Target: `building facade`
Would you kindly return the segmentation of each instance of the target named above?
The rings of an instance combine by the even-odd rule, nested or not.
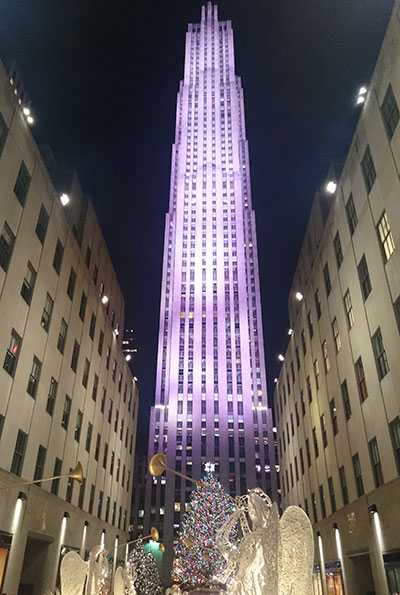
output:
[[[116,544],[126,542],[130,514],[138,393],[121,348],[119,330],[124,328],[124,300],[92,205],[81,191],[76,177],[61,179],[48,151],[39,150],[19,101],[16,82],[0,63],[0,342],[1,349],[0,396],[0,590],[8,595],[25,592],[40,594],[55,587],[60,555],[71,548],[85,555],[90,548],[101,543],[113,553]],[[80,485],[68,478],[32,486],[12,487],[20,483],[69,473],[79,461],[83,465],[85,481]]]
[[[291,335],[274,394],[278,432],[283,505],[298,504],[306,510],[314,524],[316,540],[316,563],[320,570],[323,593],[360,595],[365,593],[394,594],[400,591],[400,403],[397,386],[400,381],[400,217],[400,134],[399,117],[400,95],[400,4],[396,2],[376,67],[365,93],[359,120],[342,172],[316,195],[294,278],[289,304]]]
[[[213,461],[219,478],[232,495],[238,495],[257,485],[274,495],[276,490],[275,452],[271,410],[268,404],[266,382],[255,221],[251,195],[248,145],[246,140],[243,91],[240,78],[235,75],[233,32],[230,21],[219,21],[216,7],[209,3],[201,12],[201,23],[189,25],[186,37],[184,80],[180,83],[177,101],[175,141],[172,151],[170,199],[165,228],[155,404],[151,412],[148,456],[161,450],[166,453],[169,467],[195,478],[202,478],[204,462]],[[178,528],[193,484],[168,474],[158,479],[149,477],[146,488],[145,533],[151,524],[159,527],[165,544],[171,544]]]

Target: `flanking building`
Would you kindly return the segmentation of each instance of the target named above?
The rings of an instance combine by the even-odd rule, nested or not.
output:
[[[60,556],[71,548],[85,555],[94,545],[102,543],[113,554],[117,545],[126,541],[130,514],[138,400],[138,391],[122,351],[120,330],[124,328],[124,300],[92,204],[82,192],[76,177],[61,176],[48,151],[41,151],[31,134],[32,117],[19,101],[16,82],[0,63],[0,477],[0,591],[11,595],[24,592],[39,594],[55,587]],[[32,486],[12,487],[20,483],[69,473],[78,462],[82,463],[85,479],[81,485],[67,478]]]
[[[306,510],[314,524],[316,539],[316,560],[321,576],[320,588],[326,593],[359,595],[367,593],[394,594],[400,591],[400,365],[400,132],[399,117],[400,95],[400,4],[396,1],[376,67],[367,88],[360,92],[361,113],[348,154],[340,175],[331,174],[323,188],[316,194],[294,278],[289,301],[290,338],[274,394],[277,420],[283,505],[298,504]]]

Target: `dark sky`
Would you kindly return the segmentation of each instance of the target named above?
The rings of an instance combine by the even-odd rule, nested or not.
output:
[[[199,21],[201,0],[0,0],[0,55],[8,64],[14,58],[37,117],[35,134],[39,142],[49,144],[58,159],[76,167],[84,189],[93,199],[126,299],[127,322],[136,329],[139,352],[135,370],[141,385],[140,445],[145,446],[149,407],[153,400],[159,307],[164,216],[168,202],[171,146],[174,132],[176,91],[183,72],[184,42],[187,23]],[[233,20],[236,46],[236,70],[243,80],[252,176],[253,201],[256,209],[267,362],[270,382],[276,373],[276,353],[286,346],[288,292],[315,189],[321,183],[331,162],[343,159],[358,115],[353,100],[359,84],[368,83],[394,0],[220,0],[220,17]]]

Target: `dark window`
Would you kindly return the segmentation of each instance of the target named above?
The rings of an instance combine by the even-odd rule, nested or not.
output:
[[[353,326],[355,321],[354,316],[351,298],[349,290],[347,290],[344,296],[344,305],[345,309],[346,317],[349,331]]]
[[[337,411],[334,398],[333,400],[332,398],[329,404],[333,432],[335,436],[338,432],[338,428]]]
[[[343,261],[343,255],[341,243],[340,238],[339,232],[338,230],[335,236],[333,244],[334,244],[334,250],[338,269],[339,269]]]
[[[78,500],[78,504],[79,508],[83,508],[85,492],[86,482],[86,480],[84,479],[80,486],[80,488]]]
[[[85,359],[84,370],[82,379],[82,383],[85,388],[87,388],[88,381],[90,368],[90,363],[88,359],[86,357]]]
[[[356,489],[358,497],[361,497],[364,493],[364,487],[363,483],[361,466],[358,453],[356,453],[352,458],[353,468],[356,486]]]
[[[326,448],[328,443],[327,434],[326,422],[324,413],[320,417],[320,425],[322,438],[322,442],[325,449]]]
[[[369,273],[366,259],[364,254],[358,265],[358,272],[361,289],[364,301],[366,300],[371,292],[372,288]]]
[[[66,341],[67,336],[68,326],[65,320],[62,317],[60,325],[59,337],[58,335],[57,346],[58,350],[63,354],[64,352]]]
[[[72,354],[71,363],[71,367],[74,372],[76,372],[78,363],[80,350],[80,346],[79,343],[75,340]]]
[[[36,280],[36,272],[29,260],[27,264],[27,269],[25,275],[20,291],[21,295],[28,305],[30,305],[33,293]]]
[[[358,222],[357,211],[356,213],[353,197],[351,193],[346,204],[346,214],[350,232],[352,236],[354,232]]]
[[[62,460],[58,458],[56,458],[53,472],[53,476],[60,476],[62,472]],[[55,479],[52,481],[51,488],[51,492],[56,495],[58,495],[60,479]]]
[[[80,440],[82,427],[83,415],[82,411],[78,410],[76,420],[76,422],[74,434],[74,438],[78,443]]]
[[[332,514],[336,512],[336,500],[334,488],[333,479],[334,478],[330,477],[328,479],[328,486],[330,501]]]
[[[71,268],[67,289],[67,293],[71,300],[73,299],[75,289],[76,281],[76,274],[73,268]]]
[[[58,274],[60,274],[62,263],[64,251],[64,247],[60,240],[58,238],[57,242],[53,260],[53,266],[55,270]]]
[[[92,393],[92,398],[95,402],[97,398],[98,388],[99,378],[97,374],[95,374],[94,377],[94,379]]]
[[[368,394],[366,382],[364,369],[362,360],[361,355],[355,363],[355,370],[358,388],[361,402],[365,401],[368,396]]]
[[[341,385],[341,392],[343,404],[346,420],[349,420],[352,414],[351,407],[350,399],[348,389],[347,382],[348,381],[344,380]]]
[[[64,405],[61,424],[63,428],[67,430],[68,429],[71,411],[72,402],[71,398],[67,395],[66,395],[64,403]]]
[[[47,333],[49,330],[53,310],[54,302],[51,296],[47,293],[45,303],[42,314],[41,321],[41,326]]]
[[[105,470],[107,466],[108,454],[108,444],[105,444],[104,446],[103,463],[103,467]]]
[[[318,521],[317,509],[317,505],[315,493],[312,493],[311,496],[312,507],[313,513],[313,517],[314,523],[317,523]]]
[[[95,448],[95,452],[94,457],[97,462],[99,458],[99,457],[101,441],[101,435],[98,433],[97,435]]]
[[[44,473],[44,469],[47,451],[45,447],[41,445],[39,445],[36,462],[33,481],[34,480],[35,481],[42,479]]]
[[[41,368],[41,363],[38,358],[34,356],[30,375],[28,381],[27,390],[28,394],[35,398],[37,393],[37,390],[40,378]]]
[[[7,272],[11,258],[14,245],[15,241],[15,236],[12,231],[7,222],[5,222],[3,228],[0,238],[0,265],[6,273]]]
[[[399,119],[400,115],[396,99],[393,92],[392,86],[393,85],[389,84],[381,107],[381,111],[386,130],[388,135],[389,139],[391,139],[397,126]]]
[[[43,244],[46,236],[49,218],[48,212],[42,204],[41,206],[35,230],[37,236],[41,243]]]
[[[345,470],[343,466],[339,468],[339,475],[341,487],[343,502],[343,506],[347,505],[349,500],[348,495],[348,491],[346,479]]]
[[[52,416],[54,411],[55,404],[57,393],[58,388],[58,384],[56,380],[55,380],[53,376],[50,381],[47,403],[46,407],[46,411]]]
[[[89,331],[89,335],[92,340],[94,339],[96,323],[96,316],[92,312],[91,318]]]
[[[301,447],[299,451],[300,459],[300,466],[302,475],[304,475],[304,462],[303,451]]]
[[[0,112],[0,157],[3,150],[5,143],[7,139],[8,132],[8,128],[4,119],[3,115]]]
[[[382,336],[380,328],[378,328],[374,334],[372,338],[372,345],[375,358],[376,364],[379,380],[383,379],[389,371],[389,367],[386,352],[384,348]]]
[[[85,447],[87,452],[90,453],[91,444],[93,431],[93,427],[92,423],[89,422],[87,431],[86,442]]]
[[[310,310],[307,315],[308,330],[309,330],[310,339],[312,339],[314,333],[313,328],[312,318],[311,314],[311,310]]]
[[[97,285],[98,277],[98,268],[97,264],[94,268],[93,273],[93,281],[95,285]]]
[[[310,377],[308,375],[306,379],[307,390],[308,400],[310,404],[312,401],[312,393]]]
[[[99,335],[98,350],[99,355],[101,356],[103,351],[104,336],[104,332],[101,330]]]
[[[84,321],[86,309],[87,301],[87,297],[85,293],[83,292],[82,292],[80,305],[79,312],[79,317],[80,317],[82,321]]]
[[[321,484],[319,487],[319,493],[321,510],[322,518],[326,518],[326,508],[324,496],[323,487]]]
[[[86,252],[86,256],[85,260],[87,268],[91,267],[90,266],[91,260],[91,250],[89,246],[87,246]]]
[[[20,430],[18,432],[12,461],[10,471],[16,475],[21,476],[25,456],[28,434]]]
[[[324,267],[323,272],[325,287],[327,295],[328,297],[330,293],[332,286],[331,287],[331,282],[328,264],[327,262]]]
[[[21,338],[15,330],[16,329],[12,329],[9,347],[6,352],[3,368],[12,376],[14,376],[17,364],[20,351],[21,343]]]
[[[4,426],[5,418],[5,416],[1,414],[0,415],[0,439],[1,439]]]
[[[101,403],[101,413],[103,413],[103,415],[105,410],[106,394],[106,390],[103,386],[103,393]]]
[[[371,463],[374,477],[375,487],[378,487],[384,483],[379,451],[377,441],[374,437],[369,443],[369,450]]]
[[[99,494],[98,501],[97,516],[100,520],[101,519],[103,503],[103,491],[100,491]]]
[[[296,346],[295,350],[296,360],[297,368],[299,371],[300,367],[300,363],[299,350],[298,346]]]
[[[315,304],[318,321],[320,319],[322,311],[321,308],[321,304],[319,296],[319,292],[317,289],[314,294]]]
[[[20,167],[15,184],[14,189],[14,193],[21,205],[24,206],[25,204],[30,185],[31,177],[27,168],[24,162],[22,160]]]
[[[313,442],[314,448],[315,457],[318,458],[319,454],[318,442],[317,437],[316,428],[314,427],[312,431]]]
[[[306,450],[306,454],[308,467],[312,466],[311,465],[311,455],[310,450],[309,439],[307,438],[305,442]]]
[[[400,476],[400,417],[396,417],[389,425],[390,432],[395,459],[397,467],[397,471]]]
[[[374,184],[376,177],[376,173],[369,145],[367,147],[361,162],[361,166],[367,192],[368,193],[370,192]]]
[[[307,350],[306,347],[306,343],[305,339],[304,330],[302,330],[301,333],[301,341],[302,345],[303,355],[306,355]]]

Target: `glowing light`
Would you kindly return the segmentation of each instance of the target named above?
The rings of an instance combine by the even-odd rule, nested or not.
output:
[[[100,544],[103,549],[104,549],[105,545],[105,531],[103,528],[101,535],[101,540]]]
[[[367,88],[365,86],[361,86],[358,92],[359,97],[361,95],[365,95],[367,92]]]
[[[28,124],[32,126],[34,123],[34,118],[30,115],[26,117]]]
[[[105,305],[108,303],[109,299],[107,295],[103,295],[101,299],[102,304]]]
[[[321,574],[324,581],[325,567],[324,552],[322,539],[320,534],[318,534],[318,543],[320,562]]]
[[[361,95],[359,95],[356,100],[356,105],[360,105],[364,103],[365,103],[365,96]]]
[[[118,534],[115,538],[114,547],[113,566],[113,574],[115,574],[116,567],[118,554],[118,547],[119,539]]]
[[[278,378],[275,377],[274,380],[274,384],[278,384]]]
[[[69,204],[70,200],[70,198],[68,194],[64,193],[63,192],[60,196],[60,201],[62,205],[63,206],[67,206]]]
[[[23,508],[23,499],[20,497],[18,497],[15,504],[14,513],[11,528],[11,532],[14,534],[17,530],[21,519]]]
[[[374,512],[373,515],[373,521],[376,534],[377,541],[379,545],[380,551],[383,552],[384,550],[383,534],[379,516],[378,512]]]
[[[25,116],[27,116],[31,115],[31,111],[29,107],[24,106],[22,111]]]
[[[84,556],[85,552],[86,545],[87,531],[87,527],[86,523],[85,523],[83,528],[81,544],[80,553],[82,557]]]
[[[67,517],[65,516],[63,516],[60,532],[60,538],[59,543],[61,547],[64,543],[66,531],[67,525]]]
[[[215,472],[215,464],[211,462],[207,462],[204,466],[204,468],[207,473],[211,473]]]
[[[339,561],[340,560],[343,569],[343,555],[341,541],[339,529],[336,526],[334,530],[335,532],[335,538],[337,553]]]
[[[333,194],[335,193],[337,188],[337,184],[336,181],[332,180],[329,180],[326,185],[325,188],[327,193],[329,194]]]
[[[290,336],[294,335],[294,330],[291,328],[289,328],[288,331],[288,335]]]
[[[134,382],[138,382],[138,379],[135,375],[133,378]]]
[[[303,295],[300,291],[297,291],[295,294],[295,299],[299,302],[301,302],[302,301],[304,296]]]
[[[127,354],[125,358],[127,362],[131,361],[132,357],[130,354]]]
[[[278,359],[281,363],[282,362],[286,359],[285,358],[282,354],[278,354]]]

